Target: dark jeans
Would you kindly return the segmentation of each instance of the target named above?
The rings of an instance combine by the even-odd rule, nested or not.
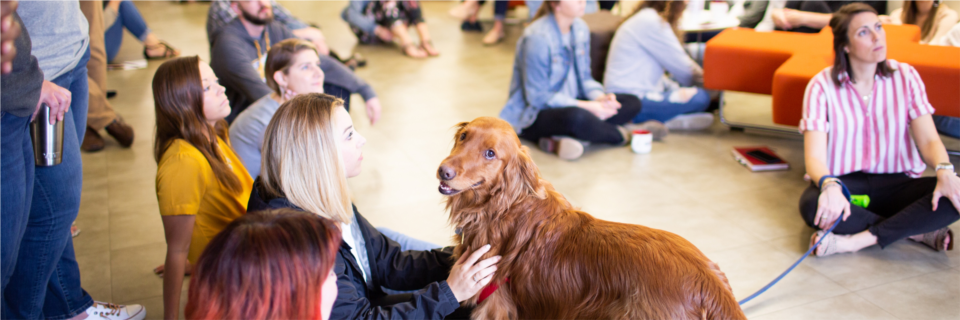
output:
[[[120,3],[115,22],[105,30],[104,39],[105,47],[107,55],[107,61],[112,61],[117,55],[122,43],[124,27],[143,43],[150,30],[147,26],[145,21],[132,1],[125,0]]]
[[[933,115],[933,119],[936,128],[939,133],[955,138],[960,139],[960,118],[947,116]]]
[[[605,10],[609,11],[620,1],[618,0],[610,1],[604,0],[600,0],[602,1],[597,1],[599,2],[599,6],[601,10]]]
[[[621,107],[616,115],[606,120],[601,120],[593,114],[582,108],[576,107],[552,108],[541,110],[533,124],[522,130],[520,137],[537,143],[540,138],[555,136],[569,136],[577,139],[591,142],[617,145],[624,143],[624,138],[618,127],[630,122],[641,110],[641,101],[634,96],[617,94],[617,100],[621,103]]]
[[[911,178],[903,174],[871,174],[856,172],[838,177],[853,195],[869,195],[870,202],[867,208],[851,205],[851,216],[845,221],[841,221],[833,233],[844,235],[855,234],[868,229],[877,238],[878,244],[883,247],[907,237],[937,230],[948,226],[960,218],[958,211],[947,198],[941,198],[936,211],[932,211],[932,194],[938,181],[936,177]],[[812,184],[804,192],[800,200],[800,213],[807,224],[814,228],[818,227],[813,223],[817,210],[820,190]]]
[[[52,82],[71,91],[72,99],[70,109],[64,116],[64,130],[62,164],[49,167],[36,167],[31,205],[25,233],[22,238],[15,268],[3,295],[3,318],[30,319],[68,319],[84,311],[93,304],[93,300],[81,287],[79,269],[75,256],[70,227],[78,215],[82,185],[82,165],[79,147],[86,129],[86,117],[89,92],[86,66],[89,56],[89,49],[75,69],[56,78]]]
[[[501,21],[505,19],[508,9],[509,1],[505,0],[494,0],[494,19]],[[477,1],[481,7],[487,1],[483,0]]]
[[[697,93],[686,102],[673,102],[669,101],[669,97],[674,91],[663,92],[661,99],[657,99],[649,95],[639,98],[644,108],[632,121],[636,123],[642,123],[651,120],[656,120],[660,122],[665,123],[679,115],[688,113],[703,112],[710,106],[710,97],[708,92],[702,88],[697,88]],[[629,96],[638,99],[636,96],[624,94],[617,94],[619,101],[621,96]]]
[[[26,230],[33,190],[35,161],[29,130],[30,117],[19,117],[5,112],[0,115],[0,158],[0,177],[2,177],[0,188],[2,195],[0,199],[0,247],[0,257],[2,273],[2,290],[6,288],[14,269],[18,256],[21,240]]]

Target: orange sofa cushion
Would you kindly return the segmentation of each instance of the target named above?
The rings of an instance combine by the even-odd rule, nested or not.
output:
[[[797,126],[801,117],[804,91],[811,78],[833,63],[832,32],[829,27],[816,34],[808,34],[776,31],[772,32],[757,32],[751,29],[737,28],[723,31],[708,42],[704,55],[704,84],[709,89],[739,91],[773,95],[773,123]],[[888,58],[907,63],[915,67],[925,84],[929,100],[936,110],[935,114],[960,117],[960,48],[923,45],[919,45],[920,31],[917,26],[883,25],[887,35]]]

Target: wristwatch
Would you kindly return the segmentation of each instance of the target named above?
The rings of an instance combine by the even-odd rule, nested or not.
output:
[[[942,163],[938,163],[934,171],[945,170],[943,169],[953,171],[955,172],[953,164],[948,162],[944,162]]]

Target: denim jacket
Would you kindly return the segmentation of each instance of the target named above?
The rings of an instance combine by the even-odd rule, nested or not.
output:
[[[372,34],[377,25],[373,17],[368,16],[364,14],[364,10],[371,0],[351,0],[346,8],[341,13],[341,18],[350,25],[366,32]]]
[[[533,124],[539,112],[546,108],[573,107],[577,105],[577,100],[593,100],[604,94],[602,85],[592,78],[590,54],[590,38],[588,26],[582,19],[574,19],[571,30],[573,37],[572,41],[575,53],[572,55],[563,45],[560,30],[552,13],[533,21],[524,31],[524,35],[518,41],[508,101],[499,116],[511,124],[518,133]],[[577,98],[559,92],[568,74],[568,68],[574,68],[580,88]]]

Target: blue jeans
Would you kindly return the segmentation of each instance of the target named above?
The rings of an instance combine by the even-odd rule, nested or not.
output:
[[[20,247],[20,243],[26,229],[32,195],[35,163],[29,131],[30,117],[20,117],[7,113],[0,113],[0,153],[2,161],[0,172],[1,181],[0,190],[2,194],[0,213],[0,255],[2,274],[2,290],[6,288],[14,269]]]
[[[442,246],[425,241],[413,238],[401,233],[385,227],[377,228],[379,232],[388,238],[400,244],[401,250],[406,251],[412,250],[419,251],[426,251],[439,248],[442,248]]]
[[[123,37],[123,29],[126,28],[137,38],[142,42],[146,39],[146,36],[150,34],[150,30],[147,26],[145,21],[132,1],[125,0],[120,3],[116,21],[110,27],[105,30],[104,39],[107,57],[107,61],[112,61],[116,56],[121,46]]]
[[[656,120],[664,123],[677,116],[683,114],[705,111],[709,107],[710,101],[709,93],[702,88],[697,88],[697,92],[689,101],[682,103],[670,102],[669,97],[674,91],[663,92],[661,98],[655,95],[649,94],[640,97],[642,105],[642,110],[633,120],[634,123],[642,123],[649,120]]]
[[[83,312],[93,304],[93,299],[81,288],[79,268],[75,257],[70,228],[78,213],[82,186],[82,165],[79,146],[86,128],[87,105],[89,95],[86,65],[89,58],[89,49],[74,69],[51,81],[71,91],[72,99],[70,109],[64,116],[64,130],[62,164],[49,167],[36,167],[31,207],[26,229],[20,247],[20,252],[29,253],[19,255],[14,272],[4,293],[3,317],[21,319],[67,319]]]
[[[960,139],[960,118],[953,117],[947,116],[933,115],[933,118],[937,131],[942,134],[955,138]]]

